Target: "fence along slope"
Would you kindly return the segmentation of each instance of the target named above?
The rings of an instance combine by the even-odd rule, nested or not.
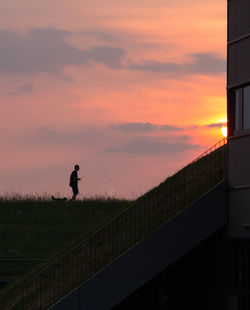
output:
[[[0,295],[0,305],[2,310],[15,309],[13,310],[24,309],[34,310],[39,309],[46,309],[51,305],[113,261],[130,248],[135,245],[183,209],[200,196],[226,177],[227,163],[227,153],[226,140],[223,139],[188,165],[171,177],[138,199],[126,211],[95,233],[85,239],[71,250],[33,277],[25,282],[19,281]]]

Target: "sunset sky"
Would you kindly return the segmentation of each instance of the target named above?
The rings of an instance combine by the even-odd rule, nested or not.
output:
[[[0,169],[0,196],[7,192],[36,193],[50,192],[70,196],[69,177],[75,163],[80,165],[79,175],[83,178],[79,185],[81,197],[93,195],[114,195],[120,197],[136,197],[156,185],[188,163],[205,150],[223,138],[221,128],[226,117],[226,0],[211,0],[207,2],[198,0],[84,0],[42,0],[9,0],[0,2],[0,81],[1,85],[0,100],[1,104],[0,123],[1,154]]]

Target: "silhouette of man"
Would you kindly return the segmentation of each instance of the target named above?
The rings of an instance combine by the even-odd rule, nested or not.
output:
[[[71,201],[75,201],[76,200],[76,196],[77,196],[79,192],[78,187],[78,181],[82,180],[80,179],[82,178],[78,178],[78,172],[80,168],[79,165],[75,165],[74,167],[74,171],[71,173],[70,180],[70,184],[69,184],[72,189],[73,193],[73,195],[71,199]]]

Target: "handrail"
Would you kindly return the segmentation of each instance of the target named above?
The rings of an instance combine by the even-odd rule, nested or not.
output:
[[[135,245],[187,206],[193,201],[219,182],[226,177],[227,169],[227,158],[226,139],[223,139],[203,153],[188,165],[171,177],[167,178],[164,182],[135,201],[134,204],[117,217],[114,220],[83,240],[62,256],[43,269],[38,271],[36,275],[24,282],[14,285],[4,293],[0,295],[0,305],[5,309],[27,309],[32,310],[41,309],[45,309],[106,266],[130,248]]]
[[[210,153],[219,148],[227,143],[227,138],[223,138],[211,147],[209,148],[196,158],[191,162],[191,164],[197,161],[203,157],[208,155]]]

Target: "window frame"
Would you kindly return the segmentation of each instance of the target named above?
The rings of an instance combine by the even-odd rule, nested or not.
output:
[[[242,129],[245,130],[250,130],[250,89],[250,85],[248,85],[242,88],[242,120],[243,118],[242,123]],[[244,118],[246,117],[245,109],[246,111],[246,105],[248,105],[249,106],[248,109],[249,114],[248,115],[249,117],[248,123],[248,127],[246,127],[245,123],[247,122],[244,120],[248,119],[248,118]],[[248,100],[246,103],[245,99],[245,95],[246,97],[245,93],[247,88],[249,88],[249,91]]]

